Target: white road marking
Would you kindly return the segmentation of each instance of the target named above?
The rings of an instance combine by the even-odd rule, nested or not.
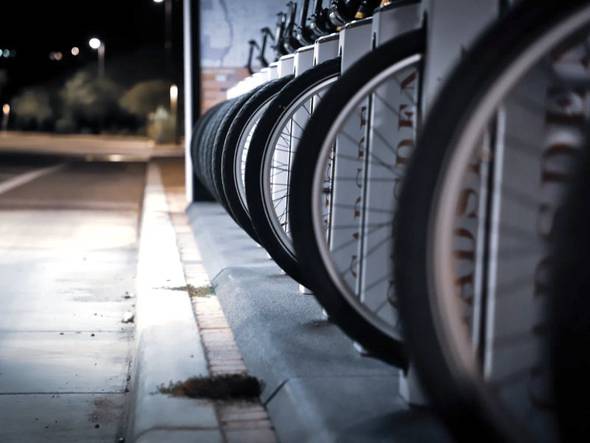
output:
[[[66,165],[64,164],[60,164],[58,165],[34,170],[30,172],[19,175],[13,178],[0,183],[0,195],[39,178],[46,175],[56,172],[61,169]]]

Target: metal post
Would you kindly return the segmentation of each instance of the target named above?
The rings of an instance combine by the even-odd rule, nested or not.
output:
[[[184,97],[185,131],[185,171],[186,197],[188,202],[199,200],[209,200],[208,194],[200,184],[194,179],[190,151],[192,132],[200,113],[201,100],[200,63],[200,0],[183,0],[183,27],[184,49]]]
[[[498,17],[502,0],[427,0],[424,4],[427,26],[427,48],[423,84],[423,115],[425,115],[444,80],[455,65],[461,58],[465,50],[470,46],[486,27]]]

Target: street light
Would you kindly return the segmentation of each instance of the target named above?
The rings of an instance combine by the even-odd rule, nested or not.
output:
[[[105,60],[106,48],[104,42],[95,37],[89,40],[89,44],[90,48],[98,52],[98,73],[100,78],[103,78],[105,74]]]
[[[179,89],[177,85],[173,84],[170,87],[170,102],[171,116],[174,122],[174,142],[178,145],[180,137],[179,132],[180,126],[179,124],[178,105]]]
[[[175,114],[177,112],[178,96],[179,92],[178,90],[178,86],[177,86],[173,84],[173,85],[170,86],[170,102],[171,112]]]
[[[72,47],[71,52],[72,56],[78,56],[80,53],[80,49],[77,47]]]
[[[6,132],[8,128],[8,123],[10,115],[11,107],[8,103],[7,103],[2,106],[2,129],[5,133]]]

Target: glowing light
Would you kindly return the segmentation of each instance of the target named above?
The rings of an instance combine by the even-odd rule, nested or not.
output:
[[[89,46],[94,50],[98,50],[102,45],[102,43],[100,39],[96,38],[91,38],[89,41]]]
[[[179,94],[178,88],[179,87],[175,85],[171,85],[170,90],[170,98],[172,102],[176,102],[178,98],[178,92]]]
[[[4,104],[2,107],[2,111],[4,115],[8,115],[10,112],[10,110],[11,108],[9,104]]]
[[[72,55],[74,56],[78,56],[80,53],[80,49],[77,47],[72,47],[71,52]]]

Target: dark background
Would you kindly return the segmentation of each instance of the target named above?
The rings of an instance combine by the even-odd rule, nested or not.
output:
[[[150,0],[102,0],[98,1],[84,0],[22,1],[3,1],[0,7],[0,49],[16,50],[16,57],[0,58],[0,69],[6,72],[7,82],[0,89],[0,96],[5,100],[25,85],[44,83],[67,76],[68,72],[96,64],[97,54],[87,45],[90,37],[97,37],[106,43],[107,75],[130,83],[140,78],[165,77],[165,21],[164,4],[157,4]],[[179,55],[179,42],[181,2],[174,0],[175,18],[175,56]],[[48,59],[51,51],[62,51],[64,59],[58,62]],[[80,47],[80,56],[73,57],[70,51],[73,46]]]

